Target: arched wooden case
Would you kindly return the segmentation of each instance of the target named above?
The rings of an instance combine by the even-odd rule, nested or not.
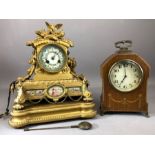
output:
[[[102,115],[107,112],[140,112],[148,116],[148,112],[147,93],[147,82],[149,75],[150,66],[149,65],[142,57],[135,53],[131,51],[130,51],[126,48],[122,48],[114,54],[109,57],[101,64],[100,69],[101,76],[102,80],[102,91],[101,98],[100,109],[101,115]],[[141,84],[134,90],[130,92],[121,92],[114,88],[111,84],[108,77],[109,71],[112,65],[117,62],[124,59],[129,59],[134,61],[141,66],[141,67],[143,71],[143,78]]]

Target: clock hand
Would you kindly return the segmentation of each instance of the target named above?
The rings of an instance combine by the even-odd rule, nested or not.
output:
[[[24,131],[40,130],[44,130],[55,129],[60,129],[73,128],[78,128],[82,130],[88,130],[92,128],[92,124],[88,122],[82,122],[77,125],[67,126],[58,127],[44,128],[27,128],[29,127],[24,128]]]
[[[125,76],[127,77],[126,73],[126,69],[124,65]]]
[[[60,59],[59,58],[58,63],[61,63]]]
[[[50,64],[49,63],[49,60],[46,59],[46,63]]]
[[[53,60],[55,59],[55,54],[53,57],[50,58]]]
[[[126,69],[124,65],[124,70],[125,74],[123,80],[121,81],[119,86],[122,84],[127,77],[126,73]]]

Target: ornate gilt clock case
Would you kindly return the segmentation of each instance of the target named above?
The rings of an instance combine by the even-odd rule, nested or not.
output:
[[[149,65],[142,57],[128,49],[128,47],[130,47],[132,43],[131,41],[120,41],[115,44],[118,49],[119,47],[119,50],[114,54],[113,54],[104,61],[100,68],[102,81],[102,90],[101,99],[100,110],[102,115],[107,112],[140,112],[148,116],[147,92],[147,82],[149,75],[150,66]]]
[[[88,89],[88,82],[83,75],[77,75],[75,71],[76,62],[74,58],[69,58],[69,47],[73,46],[72,40],[64,39],[64,32],[61,28],[63,24],[52,25],[46,22],[47,30],[41,30],[36,32],[37,38],[34,40],[27,43],[28,46],[32,46],[34,49],[32,56],[29,62],[32,66],[28,69],[26,77],[20,77],[16,80],[15,84],[11,86],[13,90],[17,90],[17,96],[14,101],[13,109],[11,113],[11,118],[8,123],[15,128],[19,128],[31,124],[42,123],[63,120],[78,118],[91,118],[95,116],[96,112],[94,109],[95,104],[92,102],[93,100],[91,92]]]

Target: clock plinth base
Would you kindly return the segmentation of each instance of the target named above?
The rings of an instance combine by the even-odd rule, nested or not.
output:
[[[28,125],[33,124],[43,123],[50,122],[65,120],[80,118],[92,118],[96,116],[96,111],[94,110],[95,104],[91,102],[85,103],[87,102],[79,102],[75,103],[68,103],[53,105],[41,105],[28,107],[23,110],[13,110],[11,113],[11,118],[9,121],[10,126],[11,126],[14,128],[21,128]]]

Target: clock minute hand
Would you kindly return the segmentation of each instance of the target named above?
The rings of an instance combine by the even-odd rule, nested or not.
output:
[[[54,60],[55,59],[55,55],[50,59]]]
[[[121,81],[119,87],[127,77],[126,73],[126,69],[124,65],[124,70],[125,74],[123,80]]]
[[[126,73],[126,69],[124,65],[124,67],[125,77],[127,77]]]

